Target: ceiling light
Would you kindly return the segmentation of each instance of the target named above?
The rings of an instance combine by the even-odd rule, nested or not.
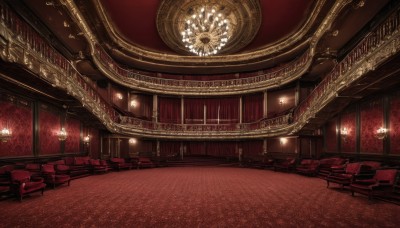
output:
[[[199,56],[208,56],[217,54],[226,44],[230,38],[229,34],[229,26],[230,22],[228,18],[225,18],[224,13],[217,12],[218,7],[214,5],[214,6],[207,5],[200,8],[194,9],[192,14],[184,21],[183,31],[181,31],[182,41],[186,48],[191,52]]]

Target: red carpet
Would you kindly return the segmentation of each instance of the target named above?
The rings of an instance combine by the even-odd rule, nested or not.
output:
[[[394,227],[400,224],[400,206],[380,201],[369,201],[362,195],[351,196],[349,192],[326,188],[326,182],[320,179],[291,174],[262,170],[240,168],[196,167],[184,167],[182,168],[164,168],[115,172],[103,175],[90,176],[72,181],[70,187],[62,186],[53,190],[46,190],[43,197],[36,193],[21,202],[11,199],[0,202],[0,227]]]

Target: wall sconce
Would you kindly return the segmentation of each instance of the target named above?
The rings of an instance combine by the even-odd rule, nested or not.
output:
[[[284,105],[285,103],[285,98],[280,98],[279,101],[279,105]]]
[[[133,138],[130,138],[129,140],[129,144],[136,144],[137,143],[137,139]]]
[[[66,133],[65,128],[62,128],[57,134],[59,140],[62,141],[66,140],[67,136],[67,131]]]
[[[382,139],[386,138],[388,131],[388,129],[381,127],[377,130],[377,131],[375,135],[375,137],[382,140]]]
[[[6,142],[10,139],[12,134],[10,130],[7,128],[3,128],[0,132],[0,139],[2,142]]]
[[[347,128],[344,128],[340,130],[340,135],[343,141],[346,142],[347,137],[349,134],[349,132]]]
[[[130,105],[131,107],[136,108],[138,106],[138,102],[135,100],[131,100]]]
[[[280,138],[280,143],[281,145],[285,145],[287,143],[288,139],[286,138]]]
[[[85,145],[89,145],[90,143],[90,136],[88,135],[84,137],[83,140],[83,141]]]
[[[116,93],[116,97],[121,100],[123,99],[123,97],[121,93]]]

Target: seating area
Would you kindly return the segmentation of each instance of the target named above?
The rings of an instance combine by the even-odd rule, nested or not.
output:
[[[149,157],[138,157],[126,159],[122,158],[112,158],[108,160],[94,159],[86,156],[82,157],[76,156],[78,157],[66,157],[61,159],[39,162],[35,163],[31,161],[27,162],[15,162],[14,164],[6,165],[0,167],[0,199],[15,197],[22,201],[23,197],[32,193],[39,192],[43,195],[46,187],[50,187],[55,190],[57,186],[65,185],[69,187],[72,180],[84,177],[91,175],[104,174],[112,170],[114,171],[129,170],[136,166],[137,169],[144,168],[153,168],[157,166]]]

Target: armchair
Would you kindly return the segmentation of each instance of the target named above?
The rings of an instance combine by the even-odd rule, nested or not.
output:
[[[20,170],[12,170],[11,173],[12,191],[18,196],[20,201],[22,201],[23,196],[24,196],[37,191],[41,191],[42,196],[44,191],[46,185],[41,178],[37,178],[38,181],[33,181],[33,178],[31,181],[31,176],[29,172],[30,171]]]
[[[388,193],[389,193],[393,190],[393,186],[397,175],[397,170],[395,169],[388,169],[384,170],[377,170],[373,178],[372,179],[356,180],[355,179],[354,183],[350,184],[350,189],[353,197],[355,192],[365,195],[367,195],[369,199],[371,199],[375,196],[383,196]]]
[[[274,163],[274,171],[281,170],[288,171],[288,172],[294,169],[296,163],[296,159],[294,158],[288,158],[284,160],[279,162]]]
[[[108,170],[108,165],[103,163],[102,165],[101,160],[97,159],[91,159],[90,158],[89,163],[91,166],[92,172],[95,173],[100,173],[107,172]]]
[[[324,179],[327,181],[327,187],[329,187],[330,182],[336,183],[340,185],[341,185],[341,189],[343,189],[345,185],[346,186],[350,185],[354,180],[355,176],[360,173],[361,167],[362,164],[358,162],[354,163],[348,163],[345,168],[345,169],[342,173],[338,172],[333,172]]]
[[[132,161],[133,166],[137,167],[137,169],[144,168],[151,168],[155,167],[154,163],[149,159],[151,158],[145,157],[136,157],[138,158],[133,158]]]
[[[46,164],[42,165],[42,173],[45,179],[45,182],[49,184],[52,184],[54,190],[56,184],[61,184],[68,183],[68,186],[70,186],[70,181],[71,179],[69,175],[63,174],[56,174],[56,172],[53,164]]]
[[[116,170],[120,171],[122,169],[130,169],[132,168],[132,164],[125,161],[125,159],[121,158],[112,158],[111,157],[110,162],[114,170]]]
[[[297,173],[311,176],[315,176],[317,174],[319,166],[319,161],[317,160],[307,159],[305,159],[301,161],[300,165],[296,167],[296,171]]]

